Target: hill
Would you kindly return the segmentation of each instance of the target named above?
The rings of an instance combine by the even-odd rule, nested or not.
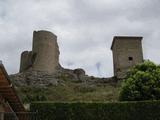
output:
[[[21,73],[16,74],[14,75],[10,75],[12,81],[20,97],[24,103],[29,103],[35,101],[63,101],[94,101],[98,102],[105,101],[117,101],[118,99],[120,82],[118,85],[115,78],[99,78],[91,76],[85,75],[84,71],[81,69],[71,70],[67,69],[63,69],[55,74],[50,74],[38,71],[28,71]]]

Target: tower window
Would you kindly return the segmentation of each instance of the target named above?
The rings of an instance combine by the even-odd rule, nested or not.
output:
[[[128,59],[129,61],[133,61],[133,57],[128,57]]]

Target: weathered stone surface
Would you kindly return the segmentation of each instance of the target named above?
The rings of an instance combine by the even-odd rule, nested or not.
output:
[[[23,53],[22,51],[21,58],[20,69],[20,73],[21,72],[25,71],[31,68],[33,63],[32,62],[32,51],[24,51]]]
[[[42,71],[50,73],[53,73],[57,71],[57,69],[60,69],[59,58],[59,54],[60,54],[58,45],[57,40],[57,36],[52,33],[48,31],[40,30],[42,31],[34,31],[33,36],[33,44],[32,51],[28,52],[28,51],[23,52],[21,56],[21,59],[20,72],[23,72],[27,70],[31,69],[35,71]]]
[[[140,63],[143,62],[143,58],[142,43],[142,37],[126,36],[115,36],[113,41],[111,49],[112,49],[113,55],[114,71],[114,76],[116,76],[118,78],[124,78],[126,76],[126,72],[132,67],[135,65]]]
[[[83,69],[79,68],[74,70],[66,69],[62,68],[60,64],[59,63],[59,54],[60,54],[58,45],[57,40],[57,36],[52,33],[48,31],[40,30],[42,31],[34,31],[33,36],[33,44],[32,51],[25,51],[21,54],[21,58],[20,73],[14,74],[15,75],[10,75],[11,79],[15,85],[16,86],[33,86],[44,87],[52,85],[57,85],[65,83],[64,81],[81,82],[83,87],[83,85],[93,85],[99,83],[108,83],[113,82],[114,79],[110,78],[98,78],[86,75],[85,71]]]
[[[65,82],[77,82],[82,84],[83,85],[90,85],[111,83],[115,82],[115,79],[113,78],[101,78],[85,75],[85,71],[82,69],[76,69],[76,73],[75,70],[66,69],[62,69],[56,72],[51,74],[43,71],[38,71],[28,70],[24,72],[15,74],[14,75],[10,75],[10,77],[15,86],[19,87],[22,86],[31,86],[40,87],[55,86],[65,84]]]
[[[45,86],[54,85],[58,85],[59,80],[55,78],[57,77],[53,74],[50,74],[45,72],[39,71],[25,71],[27,72],[19,73],[14,75],[10,75],[11,80],[12,80],[16,87],[17,86],[31,86],[29,85],[34,86]]]
[[[75,74],[76,74],[78,80],[81,81],[86,81],[85,71],[83,69],[79,68],[77,69],[76,69],[72,72]]]
[[[56,68],[60,67],[59,66],[59,54],[60,54],[58,45],[57,40],[57,36],[50,32],[46,31],[42,30],[44,31],[34,31],[33,38],[33,46],[32,51],[33,49],[33,54],[35,54],[35,59],[33,65],[33,70],[44,71],[49,73],[53,73],[56,72]]]
[[[85,75],[85,71],[83,69],[79,68],[77,69],[76,69],[72,72],[79,76],[81,75],[84,76]]]

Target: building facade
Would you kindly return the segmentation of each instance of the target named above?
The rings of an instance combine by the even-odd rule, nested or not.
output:
[[[111,48],[113,55],[113,62],[114,72],[114,76],[118,78],[123,78],[125,77],[128,70],[135,65],[143,62],[143,58],[142,41],[142,37],[128,36],[115,36],[113,40]]]

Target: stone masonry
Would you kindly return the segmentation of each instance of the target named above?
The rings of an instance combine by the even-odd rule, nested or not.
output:
[[[114,76],[116,76],[118,78],[124,78],[126,74],[126,73],[129,69],[135,65],[140,63],[143,62],[143,58],[142,43],[142,37],[126,36],[115,36],[113,40],[113,42],[111,48],[113,55],[113,60],[114,72]]]
[[[33,34],[33,42],[32,51],[26,51],[22,52],[21,56],[20,71],[19,73],[12,75],[10,75],[11,78],[13,82],[16,86],[23,86],[27,85],[36,86],[40,86],[42,87],[52,85],[57,85],[63,83],[63,80],[67,80],[66,79],[70,81],[79,82],[86,81],[86,78],[89,82],[90,78],[90,77],[86,75],[84,70],[80,68],[74,69],[76,70],[67,69],[63,68],[59,63],[59,53],[60,55],[59,47],[57,41],[57,36],[52,33],[48,31],[41,30],[39,31],[34,31]]]
[[[54,73],[59,67],[60,69],[59,58],[59,53],[60,55],[59,48],[57,42],[57,36],[52,33],[48,31],[40,30],[42,31],[34,31],[33,34],[33,44],[32,51],[24,51],[21,55],[21,59],[20,72],[25,72],[23,71],[29,70],[42,71],[50,73]]]
[[[16,86],[31,85],[44,86],[53,85],[57,85],[66,80],[91,84],[92,83],[113,83],[119,79],[124,78],[128,70],[135,65],[140,63],[143,62],[142,40],[142,37],[128,36],[115,36],[112,44],[111,49],[113,53],[113,55],[114,77],[108,78],[94,78],[96,77],[86,75],[85,71],[84,70],[80,68],[73,70],[63,68],[59,63],[59,55],[60,53],[57,41],[57,36],[52,33],[48,31],[40,30],[42,31],[34,31],[33,34],[33,42],[32,51],[26,51],[22,52],[21,56],[20,73],[15,74],[10,76],[16,85]]]

